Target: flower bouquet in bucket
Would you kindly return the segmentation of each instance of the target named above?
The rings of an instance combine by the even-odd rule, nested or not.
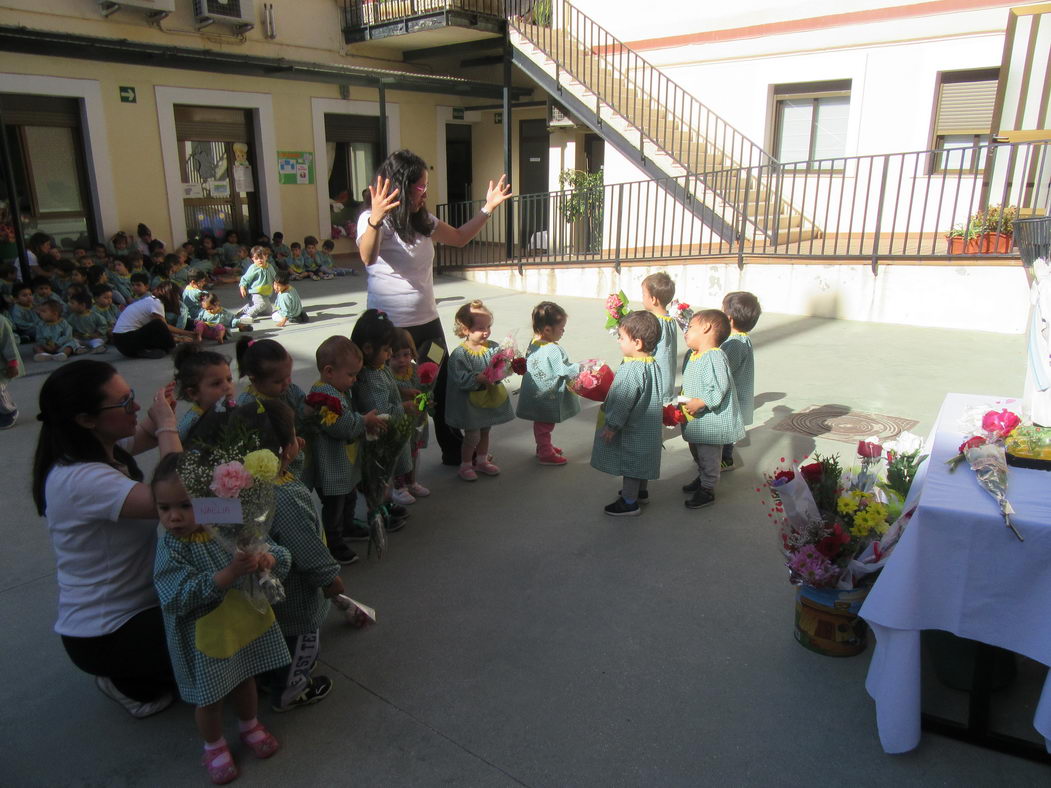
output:
[[[267,551],[267,538],[275,510],[275,484],[280,468],[280,460],[271,450],[262,447],[261,433],[265,422],[258,418],[257,403],[234,407],[232,402],[220,401],[198,421],[187,437],[188,448],[180,459],[178,473],[192,499],[197,522],[229,552],[259,553]],[[285,599],[283,584],[266,569],[240,579],[239,586],[253,605],[260,611]]]
[[[606,363],[597,359],[588,359],[579,363],[579,372],[577,376],[567,381],[568,387],[575,393],[582,397],[599,402],[604,402],[614,378],[614,373]]]

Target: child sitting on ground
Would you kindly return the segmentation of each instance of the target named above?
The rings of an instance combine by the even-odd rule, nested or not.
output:
[[[410,440],[412,463],[412,469],[400,479],[395,479],[395,487],[402,489],[414,499],[429,496],[431,492],[417,481],[420,450],[426,447],[428,442],[428,412],[426,408],[421,411],[415,400],[423,388],[417,375],[415,361],[418,354],[413,338],[406,329],[396,328],[391,347],[391,354],[389,365],[392,375],[399,390],[405,411],[416,415],[418,421],[415,433]]]
[[[612,516],[638,516],[641,512],[640,501],[648,501],[647,481],[659,478],[662,446],[662,415],[660,376],[652,354],[661,336],[660,322],[651,312],[635,311],[622,318],[618,330],[618,342],[624,357],[599,413],[599,421],[593,445],[591,466],[603,472],[624,477],[618,499],[605,507],[606,514]]]
[[[272,306],[270,299],[273,289],[275,270],[269,261],[269,251],[265,247],[257,246],[252,249],[252,264],[240,279],[239,286],[242,297],[250,298],[250,302],[242,308],[241,313],[249,319],[271,314]]]
[[[274,290],[276,294],[274,302],[275,306],[275,311],[271,317],[277,327],[285,327],[289,322],[300,323],[309,323],[309,318],[304,310],[299,296],[296,290],[290,283],[291,275],[290,271],[280,271],[275,275]]]
[[[348,268],[336,267],[333,257],[333,253],[335,248],[335,243],[331,239],[327,239],[322,243],[321,250],[319,253],[322,265],[321,269],[323,273],[329,273],[337,276],[352,275],[356,275],[356,271],[352,268]]]
[[[283,232],[273,232],[271,249],[275,260],[279,265],[286,265],[290,256],[290,250],[288,246],[284,244],[284,237]]]
[[[203,763],[213,783],[222,784],[237,778],[238,772],[223,734],[222,715],[224,700],[229,699],[239,719],[240,739],[259,758],[268,758],[279,749],[279,743],[257,719],[258,699],[254,676],[287,665],[291,658],[271,610],[261,617],[237,587],[243,577],[267,568],[278,578],[285,577],[291,564],[288,551],[267,539],[269,552],[236,552],[232,556],[195,521],[192,501],[179,475],[178,464],[182,454],[172,452],[161,459],[150,483],[164,534],[158,542],[154,580],[161,606],[170,657],[182,700],[195,706],[196,729],[204,741]],[[242,633],[239,638],[221,634],[233,628]]]
[[[54,293],[51,279],[45,275],[38,275],[31,278],[31,283],[33,290],[33,305],[38,307],[47,302],[52,302],[58,305],[61,314],[65,309],[65,305],[63,299]]]
[[[289,273],[290,273],[292,280],[296,281],[308,278],[307,274],[301,246],[298,242],[292,242],[290,249],[290,255],[287,260]]]
[[[324,408],[332,418],[327,418],[323,411],[319,420],[318,434],[312,442],[317,491],[322,503],[322,521],[329,551],[339,564],[348,565],[358,561],[358,555],[344,542],[344,535],[354,528],[353,518],[356,501],[355,489],[361,478],[359,458],[359,443],[367,431],[375,433],[387,427],[374,411],[364,414],[355,413],[350,400],[350,392],[363,363],[362,351],[346,336],[336,335],[323,341],[315,353],[320,379],[311,387],[310,394],[323,394],[332,398],[333,406]]]
[[[202,297],[207,293],[208,279],[207,273],[200,269],[195,268],[190,270],[187,284],[182,291],[181,299],[190,320],[196,322],[199,318],[202,310],[201,301]]]
[[[226,233],[224,242],[220,249],[223,261],[227,267],[237,267],[241,258],[240,251],[241,245],[239,241],[239,236],[237,232],[229,229]]]
[[[465,481],[475,481],[479,472],[492,476],[498,475],[501,469],[492,462],[490,451],[490,430],[492,426],[513,420],[514,414],[510,405],[507,389],[502,382],[490,385],[483,375],[498,347],[497,343],[489,341],[493,319],[491,311],[478,299],[460,307],[455,316],[455,334],[465,340],[450,353],[446,392],[445,418],[448,426],[464,430],[460,464],[458,475]]]
[[[564,334],[568,317],[564,309],[549,300],[536,305],[532,313],[533,338],[526,353],[526,370],[521,383],[516,414],[518,418],[532,421],[538,461],[541,465],[556,466],[567,464],[567,460],[560,449],[552,445],[552,435],[555,425],[575,416],[580,410],[579,397],[567,388],[567,378],[579,375],[579,365],[570,363],[567,353],[557,344]]]
[[[263,446],[278,455],[281,463],[276,482],[274,515],[269,537],[290,552],[292,564],[284,584],[286,599],[275,606],[274,611],[292,659],[290,665],[267,673],[273,711],[282,712],[316,703],[325,698],[332,688],[332,681],[324,675],[312,675],[319,655],[319,631],[330,607],[329,598],[344,592],[339,563],[334,560],[325,545],[324,534],[311,493],[288,469],[302,450],[302,440],[297,437],[294,414],[288,406],[277,400],[263,401],[260,417],[268,423],[268,429],[262,430]]]
[[[99,284],[92,288],[93,304],[92,311],[103,319],[106,325],[107,338],[111,337],[113,328],[119,315],[120,311],[113,301],[113,289],[107,284]]]
[[[70,324],[62,318],[61,305],[57,302],[48,300],[35,307],[41,321],[37,324],[34,352],[34,361],[64,361],[81,348],[74,338]]]
[[[685,506],[693,510],[714,504],[714,488],[719,479],[722,445],[741,439],[744,435],[737,395],[727,355],[720,348],[730,334],[730,321],[721,310],[708,309],[700,311],[692,316],[686,335],[686,341],[692,352],[684,373],[682,396],[691,398],[682,405],[688,420],[683,426],[683,435],[697,464],[698,476],[694,481],[682,488],[692,494],[685,502]]]
[[[643,308],[659,319],[661,328],[661,337],[654,351],[654,358],[660,372],[662,405],[674,402],[677,390],[675,378],[676,374],[677,341],[681,331],[677,322],[668,312],[667,308],[675,296],[675,283],[667,273],[661,272],[647,276],[642,283],[642,296]]]
[[[334,274],[322,272],[322,259],[318,250],[318,239],[313,236],[307,236],[304,240],[303,262],[307,275],[315,281],[322,279],[332,279]]]
[[[69,312],[67,320],[73,331],[73,336],[80,345],[79,352],[88,351],[98,354],[106,352],[106,345],[109,333],[109,326],[103,317],[92,310],[93,304],[93,298],[86,292],[78,291],[71,294],[68,306]]]
[[[239,317],[232,312],[223,308],[219,296],[214,293],[207,292],[201,298],[201,308],[197,319],[194,323],[194,329],[199,343],[204,339],[214,339],[220,344],[224,343],[227,332],[235,327],[242,332],[253,332],[253,326],[245,318]]]
[[[130,275],[131,302],[140,300],[150,295],[151,291],[150,284],[150,276],[144,271],[139,271]]]
[[[761,308],[756,295],[746,291],[733,291],[723,298],[723,309],[730,321],[730,336],[720,345],[727,357],[737,393],[742,422],[745,428],[753,423],[754,411],[754,359],[752,343],[748,334],[753,330],[761,314]],[[738,467],[733,455],[734,442],[728,442],[722,449],[720,467],[722,471],[731,471]]]
[[[179,399],[190,402],[192,407],[180,418],[177,427],[181,441],[186,441],[190,431],[202,414],[219,401],[233,401],[235,388],[228,358],[218,353],[203,349],[199,343],[187,343],[176,348],[173,358],[174,368],[175,396]]]
[[[20,343],[32,343],[36,341],[36,331],[40,318],[35,309],[33,288],[29,284],[18,282],[13,285],[12,292],[14,299],[9,315]]]
[[[107,275],[107,283],[113,287],[115,292],[119,294],[123,300],[125,305],[133,300],[130,278],[130,274],[124,262],[118,259],[113,261]]]

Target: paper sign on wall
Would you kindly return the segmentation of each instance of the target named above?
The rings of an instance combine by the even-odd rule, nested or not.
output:
[[[314,153],[307,151],[277,151],[278,161],[279,182],[283,185],[307,185],[315,183]]]
[[[229,197],[231,193],[229,181],[224,180],[212,180],[206,182],[205,186],[207,187],[211,197]]]
[[[182,183],[183,197],[189,199],[196,199],[203,198],[203,186],[199,183]]]
[[[243,522],[243,515],[240,499],[216,498],[192,498],[192,504],[195,518],[198,523],[217,524],[239,524]]]

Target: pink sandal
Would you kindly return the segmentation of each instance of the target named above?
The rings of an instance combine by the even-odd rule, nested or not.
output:
[[[218,785],[226,784],[237,778],[239,773],[227,746],[223,746],[212,750],[206,750],[202,758],[202,763],[205,767],[212,782]]]
[[[262,759],[269,758],[280,749],[280,744],[276,739],[261,723],[257,723],[253,728],[240,734],[241,741],[250,749],[257,758]]]

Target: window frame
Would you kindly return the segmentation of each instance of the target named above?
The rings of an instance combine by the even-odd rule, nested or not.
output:
[[[774,158],[781,162],[782,102],[790,100],[796,101],[808,99],[812,101],[811,121],[806,163],[806,168],[793,168],[792,172],[804,175],[809,174],[843,173],[843,167],[821,167],[813,166],[817,137],[817,108],[821,99],[846,97],[848,101],[848,113],[852,89],[852,79],[848,79],[776,84],[771,85],[771,100],[770,149]],[[833,162],[839,158],[846,158],[845,150],[842,157],[832,157]],[[826,158],[820,161],[830,160]]]
[[[962,130],[953,134],[938,134],[938,120],[942,97],[942,89],[944,85],[965,82],[983,82],[998,81],[1000,76],[1000,66],[982,68],[945,70],[937,72],[933,96],[928,147],[932,152],[929,157],[928,168],[928,175],[976,175],[984,171],[985,163],[979,153],[979,147],[992,144],[992,116],[988,131],[972,130]],[[942,149],[942,145],[946,136],[963,136],[973,133],[971,163],[967,169],[945,169],[942,164],[949,150],[963,150],[963,148]],[[972,78],[966,79],[969,74]],[[991,111],[996,111],[994,106]]]

